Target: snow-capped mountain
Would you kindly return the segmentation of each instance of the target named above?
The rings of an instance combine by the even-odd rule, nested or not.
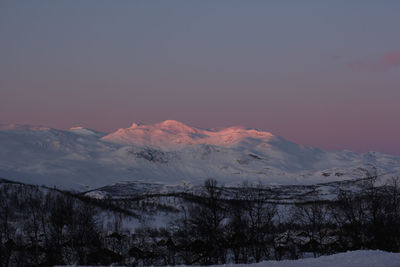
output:
[[[102,140],[122,144],[132,144],[140,146],[148,146],[157,147],[164,150],[173,150],[180,149],[186,146],[201,145],[201,144],[225,147],[232,147],[244,141],[262,144],[265,146],[277,139],[273,134],[253,129],[246,129],[242,127],[231,127],[218,130],[209,130],[196,128],[188,126],[180,122],[172,120],[167,120],[163,122],[150,125],[144,125],[133,123],[131,127],[124,129],[123,128],[102,138]]]
[[[245,181],[260,181],[266,184],[310,184],[365,177],[375,173],[389,176],[400,173],[400,157],[373,152],[363,154],[359,154],[348,151],[327,151],[298,145],[268,132],[240,127],[232,127],[220,129],[203,129],[192,127],[173,120],[168,120],[163,122],[149,125],[133,124],[130,128],[121,129],[109,134],[102,133],[82,127],[76,127],[69,130],[62,130],[26,125],[0,125],[0,177],[30,183],[80,190],[99,187],[118,182],[137,181],[165,184],[199,184],[208,178],[214,178],[226,185],[238,185]]]

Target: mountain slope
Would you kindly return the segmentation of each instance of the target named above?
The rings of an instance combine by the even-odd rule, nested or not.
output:
[[[347,151],[327,151],[298,145],[273,134],[259,130],[236,127],[209,130],[191,127],[176,121],[169,120],[159,123],[147,125],[132,124],[131,127],[107,134],[80,127],[65,131],[50,128],[25,125],[0,125],[0,177],[30,183],[80,190],[85,190],[123,181],[137,181],[166,184],[178,184],[182,183],[201,184],[206,178],[214,178],[227,185],[237,185],[245,181],[260,181],[267,184],[309,184],[359,178],[377,173],[389,176],[400,172],[400,157],[375,153],[359,154]]]

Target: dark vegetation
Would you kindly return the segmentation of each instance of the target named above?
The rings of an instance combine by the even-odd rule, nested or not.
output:
[[[394,178],[390,183],[379,187],[374,186],[374,179],[368,179],[359,192],[340,191],[335,201],[313,201],[294,204],[270,203],[262,185],[255,186],[245,185],[230,198],[223,197],[223,188],[213,179],[205,181],[203,195],[180,194],[166,196],[183,199],[181,204],[175,206],[157,203],[145,197],[97,200],[68,192],[36,186],[1,181],[0,186],[0,266],[47,266],[73,264],[86,265],[174,265],[179,264],[196,265],[221,264],[229,262],[248,263],[271,259],[295,259],[307,256],[317,256],[350,250],[367,249],[378,249],[395,252],[400,252],[400,179]],[[127,232],[123,230],[122,223],[127,217],[139,223],[142,212],[163,212],[176,218],[171,224],[161,228],[153,228],[141,226]]]

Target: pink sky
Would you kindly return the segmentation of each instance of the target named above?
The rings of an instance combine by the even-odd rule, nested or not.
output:
[[[78,4],[67,1],[3,1],[0,6],[0,122],[38,124],[64,129],[80,125],[108,132],[128,125],[135,121],[151,123],[172,119],[203,128],[237,125],[269,131],[300,144],[329,149],[347,149],[362,152],[373,150],[400,155],[400,123],[400,36],[398,32],[400,3],[342,3],[320,4],[298,3],[294,4],[259,2],[252,3],[223,1],[213,2],[203,1],[189,4],[184,1],[161,2],[156,5],[149,2],[125,2],[116,4],[106,1],[85,1]]]

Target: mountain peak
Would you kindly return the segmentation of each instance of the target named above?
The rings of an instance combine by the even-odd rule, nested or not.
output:
[[[132,144],[140,146],[152,146],[164,149],[178,149],[192,145],[205,144],[219,146],[234,146],[246,140],[247,143],[257,141],[256,143],[267,145],[271,138],[276,138],[272,133],[251,129],[247,129],[241,126],[235,126],[226,128],[209,130],[189,126],[181,122],[174,120],[166,120],[161,122],[152,124],[140,124],[133,123],[131,127],[127,128],[123,128],[102,138],[105,141],[122,144]]]
[[[181,122],[174,120],[165,120],[165,121],[158,123],[154,124],[155,127],[158,127],[162,129],[171,130],[177,132],[192,132],[192,133],[196,131],[196,129],[189,126]]]
[[[163,125],[186,125],[181,122],[174,120],[166,120],[160,123]]]
[[[130,127],[131,128],[135,128],[142,125],[142,123],[138,122],[133,122]]]

